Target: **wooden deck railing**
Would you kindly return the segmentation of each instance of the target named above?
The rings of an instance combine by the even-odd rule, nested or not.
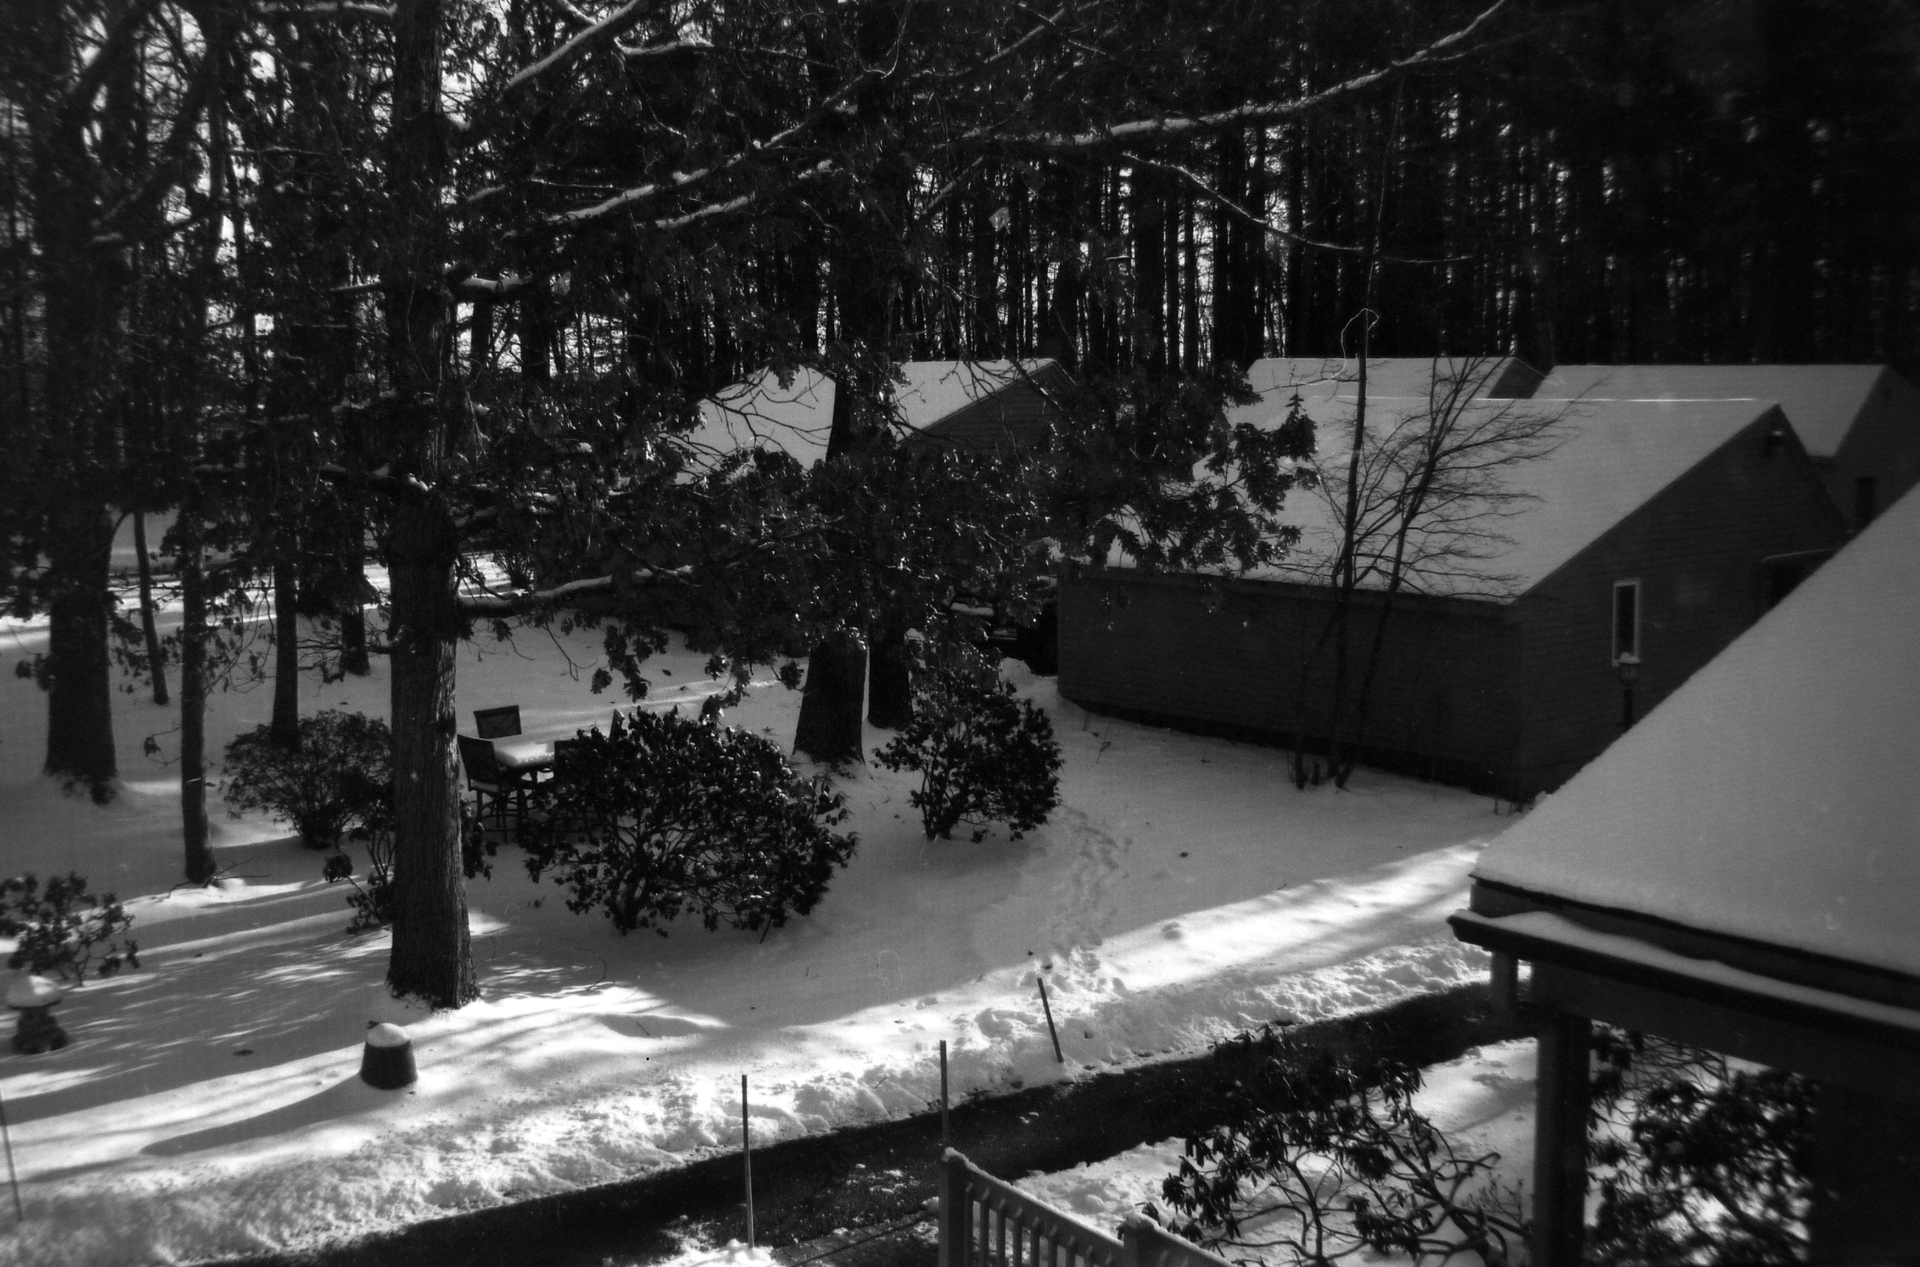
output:
[[[1049,1206],[978,1168],[961,1154],[949,1148],[944,1155],[940,1199],[940,1267],[1232,1267],[1228,1262],[1142,1219],[1129,1219],[1118,1238]]]

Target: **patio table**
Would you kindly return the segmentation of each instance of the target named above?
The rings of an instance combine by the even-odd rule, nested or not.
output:
[[[511,773],[534,772],[551,769],[554,759],[554,746],[552,741],[541,741],[516,738],[491,740],[496,762],[503,771]]]

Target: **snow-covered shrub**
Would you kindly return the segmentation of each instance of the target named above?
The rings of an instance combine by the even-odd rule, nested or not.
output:
[[[1463,1156],[1411,1103],[1421,1079],[1417,1068],[1385,1057],[1361,1061],[1299,1043],[1270,1025],[1232,1040],[1236,1056],[1257,1058],[1256,1073],[1225,1089],[1221,1123],[1186,1140],[1181,1169],[1163,1183],[1162,1195],[1179,1215],[1173,1230],[1208,1247],[1272,1246],[1284,1262],[1326,1264],[1371,1253],[1402,1253],[1417,1262],[1439,1261],[1469,1249],[1488,1262],[1507,1262],[1527,1237],[1515,1192],[1493,1188],[1489,1178],[1499,1155]]]
[[[1045,712],[1017,695],[985,656],[969,647],[953,647],[937,655],[915,676],[913,721],[875,757],[889,769],[919,771],[922,786],[910,794],[910,802],[920,813],[927,838],[948,838],[959,823],[974,824],[973,840],[983,838],[982,823],[1005,822],[1014,840],[1042,823],[1057,805],[1061,751]]]
[[[1808,1246],[1805,1222],[1811,1201],[1813,1086],[1807,1078],[1783,1070],[1738,1069],[1713,1053],[1634,1033],[1596,1027],[1593,1127],[1589,1145],[1589,1172],[1602,1197],[1588,1238],[1587,1259],[1596,1264],[1667,1262],[1790,1263],[1805,1261]]]
[[[36,875],[29,873],[0,880],[0,936],[18,939],[8,962],[8,968],[55,974],[82,982],[91,966],[98,976],[111,976],[123,966],[138,968],[137,942],[118,939],[134,922],[112,893],[98,896],[89,893],[86,879],[76,873],[50,876],[43,885]],[[101,957],[96,967],[93,960],[97,951]]]
[[[385,721],[339,710],[326,710],[300,718],[298,750],[275,746],[265,725],[234,739],[225,750],[226,779],[220,790],[234,813],[262,808],[292,823],[309,848],[334,848],[343,832],[361,827],[380,814],[391,797],[391,732]]]
[[[661,926],[685,912],[695,913],[710,932],[722,924],[750,930],[782,926],[791,914],[807,914],[826,891],[834,868],[846,864],[856,844],[855,835],[831,830],[847,818],[844,796],[831,792],[826,780],[799,778],[778,746],[759,735],[669,713],[639,712],[629,719],[616,718],[610,733],[588,732],[563,751],[552,778],[536,786],[518,836],[534,879],[551,870],[573,892],[567,903],[575,913],[599,906],[620,931]]]

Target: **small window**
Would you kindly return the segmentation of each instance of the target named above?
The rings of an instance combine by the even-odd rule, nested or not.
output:
[[[1875,476],[1861,476],[1856,479],[1854,490],[1854,527],[1856,531],[1866,526],[1877,515],[1877,482]]]
[[[1635,664],[1640,660],[1639,634],[1640,618],[1640,580],[1634,579],[1616,582],[1613,587],[1613,619],[1612,662],[1617,665],[1630,656]]]

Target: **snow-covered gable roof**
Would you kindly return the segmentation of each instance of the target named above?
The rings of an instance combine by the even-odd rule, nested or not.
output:
[[[701,421],[685,440],[691,454],[689,464],[696,471],[706,470],[728,453],[760,447],[789,454],[806,467],[825,456],[830,435],[835,383],[817,371],[802,367],[784,387],[772,369],[763,370],[701,402]]]
[[[1054,363],[1049,359],[1029,359],[1018,363],[1005,359],[980,361],[918,361],[901,363],[899,368],[905,384],[895,383],[894,402],[908,428],[920,431]]]
[[[1920,496],[1910,493],[1552,797],[1488,846],[1475,877],[1537,893],[1670,921],[1706,932],[1749,939],[1920,976],[1920,934],[1913,909],[1920,890],[1920,653]]]
[[[1763,365],[1562,365],[1549,373],[1532,395],[1537,399],[1626,400],[1742,399],[1778,401],[1811,456],[1829,460],[1836,454],[1888,369],[1875,364]]]
[[[701,423],[686,437],[694,470],[706,469],[723,454],[759,446],[788,453],[806,467],[826,456],[836,388],[834,381],[810,368],[800,368],[784,388],[772,370],[763,370],[701,402]],[[904,362],[898,366],[902,380],[894,383],[894,402],[906,427],[920,431],[1054,363],[1043,359],[1016,363],[1009,360]]]
[[[1502,471],[1502,486],[1526,499],[1508,502],[1486,526],[1507,540],[1483,543],[1493,556],[1474,563],[1465,575],[1425,577],[1415,588],[1431,593],[1513,598],[1529,590],[1772,409],[1771,402],[1593,402],[1576,404],[1488,399],[1464,406],[1485,415],[1506,411],[1558,417],[1546,439],[1556,446],[1543,455],[1516,464]],[[1316,573],[1322,577],[1337,548],[1340,525],[1325,498],[1298,489],[1288,497],[1283,519],[1302,528],[1301,542],[1280,567],[1255,574],[1272,579],[1299,579]],[[1331,475],[1344,471],[1345,438],[1352,424],[1353,401],[1335,397],[1303,397],[1303,406],[1315,422],[1319,441],[1316,463]],[[1401,419],[1418,417],[1429,408],[1428,398],[1376,398],[1369,394],[1369,414],[1375,434]]]
[[[1469,375],[1473,395],[1500,398],[1523,396],[1540,380],[1539,372],[1517,358],[1370,358],[1367,363],[1369,397],[1428,398],[1436,377],[1445,382]],[[1255,360],[1246,371],[1250,387],[1262,397],[1260,403],[1229,409],[1229,421],[1262,424],[1269,418],[1283,415],[1291,396],[1297,391],[1305,402],[1315,399],[1354,398],[1358,391],[1358,359],[1269,357]]]

